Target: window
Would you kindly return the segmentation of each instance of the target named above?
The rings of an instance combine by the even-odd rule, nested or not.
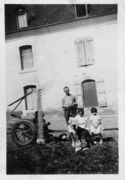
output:
[[[87,38],[83,39],[77,39],[79,40],[75,41],[76,47],[77,59],[78,67],[83,66],[92,65],[94,63],[94,59],[93,46],[93,40],[90,38]]]
[[[35,110],[37,107],[37,98],[36,93],[32,93],[28,95],[25,100],[25,104],[26,110]],[[25,86],[24,89],[24,93],[25,95],[36,89],[36,86],[35,85],[31,85],[29,86]]]
[[[77,4],[76,6],[75,4],[75,10],[77,19],[78,18],[83,17],[87,17],[89,14],[92,8],[92,6],[90,5],[83,4],[85,5],[81,4]]]
[[[32,46],[30,45],[25,45],[27,46],[23,46],[19,48],[20,50],[21,65],[21,69],[23,70],[32,69],[34,66],[33,55],[32,50]]]
[[[17,26],[18,28],[22,28],[27,27],[27,14],[24,9],[20,8],[17,12]]]

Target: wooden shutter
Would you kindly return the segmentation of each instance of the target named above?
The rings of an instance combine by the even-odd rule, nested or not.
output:
[[[26,97],[26,110],[31,110],[36,109],[37,105],[37,100],[36,93],[32,93]],[[27,94],[33,90],[37,89],[36,88],[35,86],[29,86],[25,88],[25,94]]]
[[[92,44],[92,40],[87,39],[83,42],[85,42],[85,47],[86,59],[87,65],[93,64],[93,59],[94,61],[93,55]]]
[[[78,106],[83,106],[83,102],[82,93],[82,88],[81,83],[76,83],[78,84],[74,84],[75,90],[76,99],[78,104]]]
[[[98,98],[98,102],[100,107],[107,106],[106,97],[104,85],[104,81],[105,80],[101,79],[96,82],[96,83]]]
[[[79,40],[76,44],[77,49],[76,47],[77,53],[77,60],[78,66],[81,66],[86,65],[85,54],[85,49],[83,40]]]
[[[37,107],[37,100],[36,93],[35,92],[31,94],[32,98],[32,109],[36,109]],[[36,89],[35,87],[31,89],[33,90],[32,91]]]
[[[27,110],[31,110],[32,108],[32,101],[31,94],[27,96],[26,99],[26,108]],[[27,88],[26,90],[26,94],[29,94],[27,93],[31,92],[31,88]]]
[[[83,82],[82,86],[83,84],[83,94],[85,107],[90,107],[94,106],[94,107],[98,106],[97,95],[95,81],[93,80],[90,80]]]

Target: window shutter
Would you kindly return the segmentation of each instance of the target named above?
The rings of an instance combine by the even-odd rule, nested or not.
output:
[[[83,106],[83,102],[82,93],[82,88],[81,83],[78,83],[74,85],[75,89],[75,93],[78,105],[79,106]]]
[[[36,93],[32,93],[31,96],[32,94],[32,109],[36,109],[37,107],[37,100]],[[32,88],[32,91],[36,89],[37,88]]]
[[[87,65],[92,64],[93,64],[93,59],[94,61],[93,55],[92,44],[92,40],[86,39],[85,42],[85,48],[86,52],[85,50],[86,54],[86,59]]]
[[[32,93],[26,97],[26,110],[32,110],[37,108],[37,100],[36,93]],[[25,87],[24,91],[25,89],[25,94],[27,94],[36,89],[37,88],[32,86],[29,86]]]
[[[31,94],[26,97],[27,99],[27,108],[25,109],[30,110],[32,109],[32,99]],[[31,88],[29,88],[26,90],[26,94],[29,94],[27,93],[31,92]]]
[[[77,51],[78,61],[78,65],[81,66],[86,65],[85,56],[85,49],[83,40],[79,40],[81,41],[77,42]]]
[[[104,85],[104,80],[102,79],[101,79],[96,82],[98,97],[98,102],[100,107],[102,107],[107,106],[106,97]]]

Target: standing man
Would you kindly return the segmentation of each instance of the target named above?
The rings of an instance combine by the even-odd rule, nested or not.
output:
[[[76,110],[77,106],[76,97],[70,94],[69,91],[69,89],[66,85],[63,89],[66,95],[65,96],[62,100],[62,107],[64,110],[64,115],[66,120],[67,126],[68,124],[68,123],[71,109],[72,110]]]

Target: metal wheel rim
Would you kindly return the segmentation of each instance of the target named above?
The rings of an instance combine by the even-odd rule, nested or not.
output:
[[[32,129],[31,126],[25,123],[22,123],[22,124],[18,126],[15,132],[15,135],[19,143],[24,145],[30,143],[32,141],[34,134]]]

